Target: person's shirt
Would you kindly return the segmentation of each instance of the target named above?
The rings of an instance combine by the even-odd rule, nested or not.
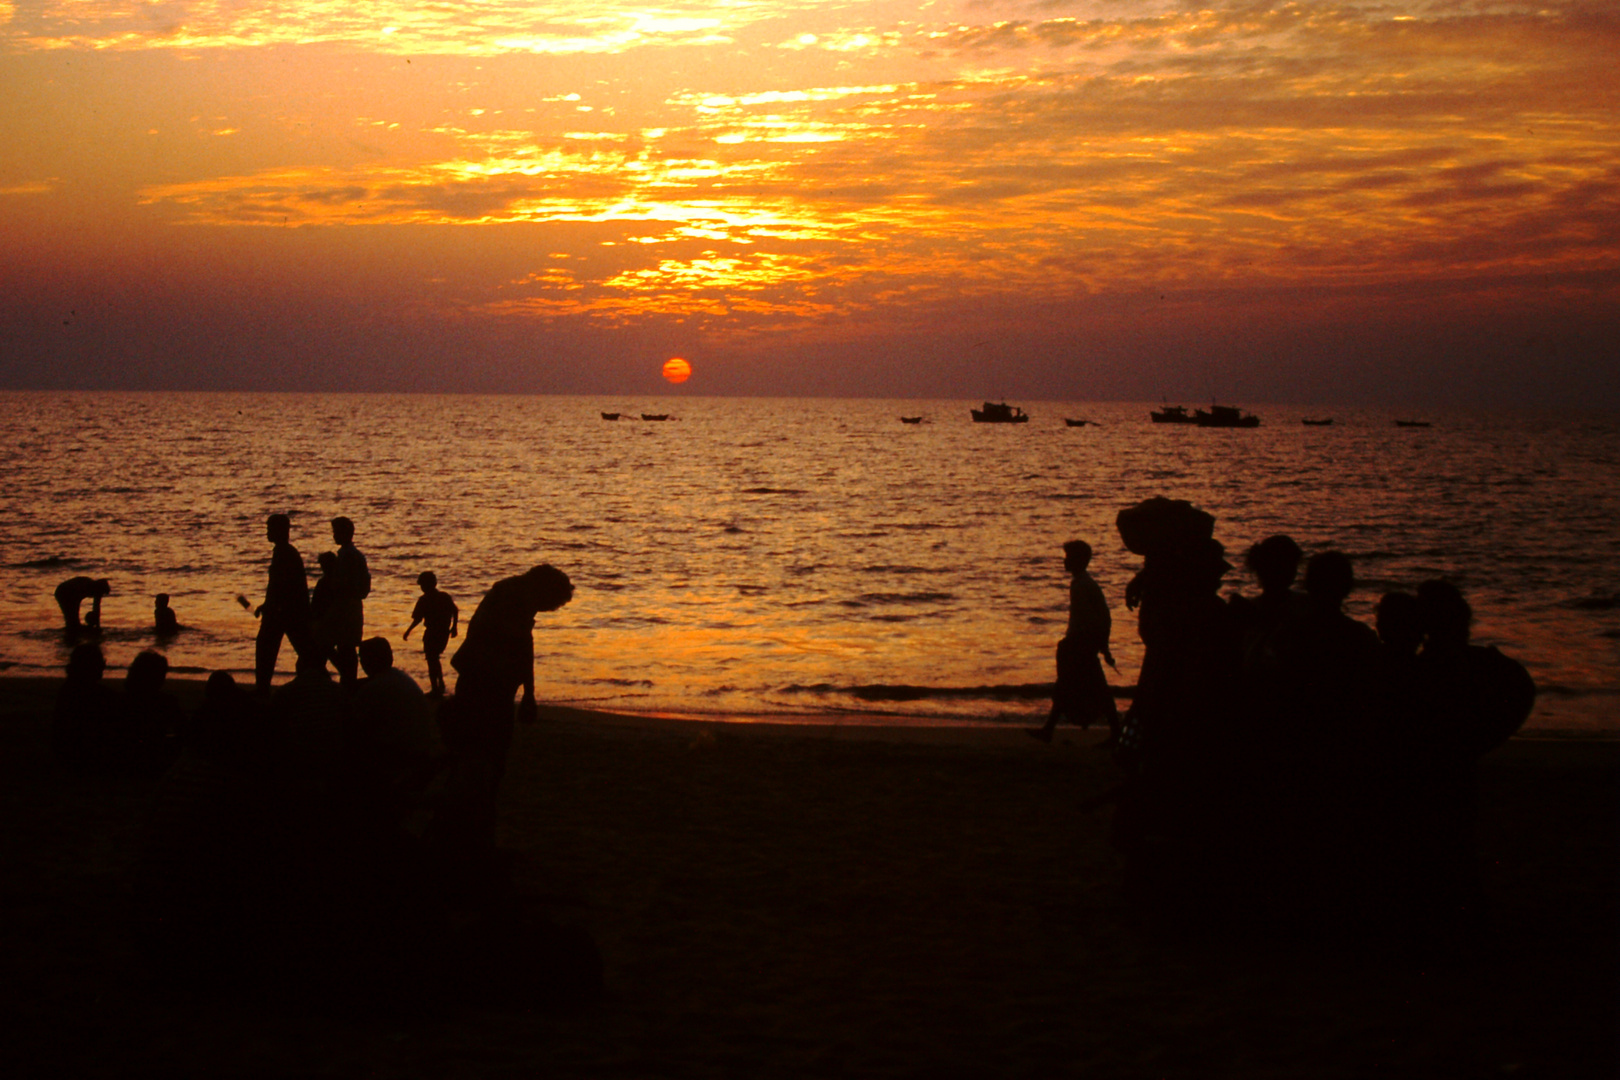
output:
[[[533,626],[535,613],[527,582],[521,577],[513,577],[496,582],[480,602],[466,626],[461,645],[451,660],[452,667],[462,675],[517,686],[526,683],[533,674]]]
[[[310,611],[307,581],[304,564],[299,552],[289,541],[275,543],[270,563],[264,605],[265,613],[285,619],[305,619]]]
[[[451,597],[443,591],[435,589],[425,593],[419,598],[413,610],[412,619],[423,623],[427,634],[439,636],[447,636],[459,610]]]
[[[1070,587],[1070,602],[1067,635],[1089,650],[1099,652],[1108,646],[1111,635],[1111,613],[1101,589],[1086,572],[1073,575]]]
[[[339,546],[336,552],[337,562],[335,586],[341,600],[360,601],[367,597],[371,590],[371,578],[365,557],[351,542]]]
[[[155,608],[154,615],[156,633],[175,633],[181,628],[174,610],[170,607]]]

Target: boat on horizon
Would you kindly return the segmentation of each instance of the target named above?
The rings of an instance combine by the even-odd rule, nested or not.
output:
[[[1098,422],[1092,421],[1082,418],[1065,418],[1065,425],[1069,427],[1100,426]]]
[[[996,403],[985,401],[982,409],[970,409],[972,421],[982,423],[1026,423],[1030,418],[1021,408],[1009,405],[1004,402]]]
[[[1200,427],[1223,428],[1254,428],[1260,426],[1260,418],[1252,413],[1247,413],[1236,407],[1211,404],[1209,410],[1197,409],[1195,416],[1195,424]]]
[[[1406,428],[1427,428],[1432,426],[1431,422],[1427,421],[1412,419],[1403,420],[1397,418],[1394,422],[1395,426]]]
[[[920,424],[924,418],[921,415],[913,417],[901,416],[900,419],[903,424]]]
[[[1176,424],[1196,424],[1196,418],[1188,412],[1185,406],[1180,405],[1172,406],[1165,404],[1161,408],[1150,413],[1150,417],[1153,423]]]
[[[666,421],[671,419],[670,414],[640,414],[643,421]]]
[[[1303,418],[1301,423],[1307,426],[1326,426],[1331,425],[1335,422],[1333,418]]]
[[[614,421],[619,420],[622,414],[618,412],[604,412],[606,411],[600,413],[602,419],[606,421]]]

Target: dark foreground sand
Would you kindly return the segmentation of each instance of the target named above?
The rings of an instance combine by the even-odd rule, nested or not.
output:
[[[1120,901],[1118,860],[1105,841],[1108,812],[1077,808],[1116,777],[1090,734],[1044,748],[1014,730],[922,730],[690,723],[557,710],[521,732],[505,790],[502,844],[518,851],[518,879],[558,921],[588,928],[605,953],[609,999],[577,1013],[479,1008],[413,1018],[363,1007],[276,1005],[168,991],[152,981],[120,921],[127,869],[138,847],[149,782],[87,779],[59,772],[45,750],[51,683],[0,679],[0,786],[7,804],[0,883],[0,1062],[8,1076],[837,1077],[1614,1077],[1617,1073],[1619,743],[1515,740],[1485,762],[1482,842],[1496,930],[1479,958],[1437,970],[1369,947],[1173,941],[1132,919]]]

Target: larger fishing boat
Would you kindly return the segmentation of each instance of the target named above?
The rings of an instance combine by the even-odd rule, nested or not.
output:
[[[982,409],[970,409],[973,422],[985,423],[1025,423],[1030,419],[1021,408],[1003,403],[994,403],[985,401]]]
[[[1235,428],[1254,428],[1260,426],[1260,417],[1244,412],[1240,408],[1212,404],[1208,410],[1198,409],[1195,415],[1195,423],[1200,427]]]

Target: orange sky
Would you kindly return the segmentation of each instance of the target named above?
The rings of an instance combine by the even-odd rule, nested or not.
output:
[[[1191,4],[1110,0],[733,0],[729,2],[157,2],[0,0],[0,386],[656,391],[664,359],[686,355],[698,373],[681,392],[984,395],[1620,403],[1620,19],[1612,3]]]

